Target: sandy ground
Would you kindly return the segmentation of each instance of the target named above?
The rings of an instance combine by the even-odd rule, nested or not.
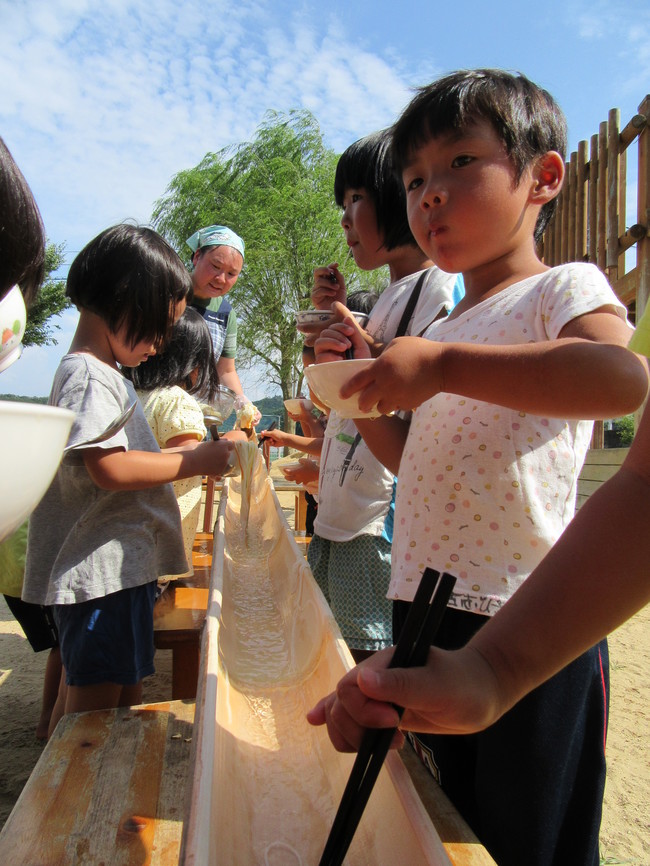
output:
[[[601,835],[602,863],[650,866],[650,605],[610,637],[611,671],[611,707],[608,743],[608,778]],[[34,736],[39,713],[46,653],[34,654],[0,595],[0,828],[8,816],[43,748]],[[157,673],[145,682],[144,702],[168,700],[171,696],[171,651],[158,651],[156,655]]]

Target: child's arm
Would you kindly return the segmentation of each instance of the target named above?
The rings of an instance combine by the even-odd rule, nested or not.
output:
[[[165,449],[161,452],[94,448],[84,449],[82,453],[85,466],[95,484],[102,489],[113,490],[133,490],[142,489],[185,478],[203,475],[222,475],[230,466],[230,457],[233,447],[230,442],[222,439],[218,441],[192,442],[182,448]]]
[[[289,433],[278,429],[274,429],[270,431],[262,431],[259,438],[270,442],[271,447],[288,447],[312,455],[317,456],[321,453],[323,442],[323,437],[307,437]]]
[[[441,391],[452,393],[539,415],[586,419],[619,417],[635,410],[645,397],[649,385],[646,363],[626,349],[630,331],[619,317],[603,308],[573,320],[562,331],[557,340],[515,345],[476,345],[468,343],[440,343],[412,337],[399,338],[393,341],[372,366],[353,377],[340,392],[345,398],[359,391],[359,406],[365,410],[377,405],[380,411],[387,413],[399,408],[412,409]]]
[[[646,531],[650,520],[650,412],[647,408],[629,453],[620,471],[589,498],[553,548],[514,595],[463,649],[453,652],[431,649],[427,665],[421,668],[385,670],[393,650],[384,651],[343,677],[335,693],[324,698],[307,716],[311,724],[327,724],[331,740],[340,751],[357,749],[364,727],[393,727],[398,721],[391,703],[407,707],[401,726],[413,730],[446,733],[464,733],[485,729],[526,694],[621,624],[650,601],[650,534]]]

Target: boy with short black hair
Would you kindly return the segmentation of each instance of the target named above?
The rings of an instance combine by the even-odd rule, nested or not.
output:
[[[581,419],[617,417],[637,408],[647,392],[647,373],[642,361],[625,348],[631,333],[624,308],[595,266],[579,263],[549,269],[538,259],[535,241],[563,184],[566,134],[562,114],[549,95],[524,77],[493,69],[452,73],[419,92],[394,127],[394,148],[406,191],[409,224],[421,248],[443,271],[463,273],[466,294],[448,317],[433,323],[422,339],[407,337],[393,341],[369,369],[354,376],[342,390],[342,397],[358,392],[362,410],[376,406],[384,413],[416,407],[410,422],[394,418],[355,422],[376,456],[398,475],[390,596],[395,600],[395,639],[425,567],[453,573],[458,580],[435,644],[449,650],[463,646],[512,595],[557,540],[574,513],[577,478],[589,444],[592,423]],[[501,866],[597,866],[599,829],[605,776],[604,744],[607,718],[607,645],[603,641],[526,697],[486,731],[462,737],[431,735],[419,744],[445,791]],[[386,725],[386,704],[372,705],[350,676],[344,687],[322,701],[308,716],[314,724],[327,723],[334,745],[343,750],[357,745],[359,715],[368,724]],[[339,359],[352,344],[358,356],[368,352],[350,320],[324,331],[315,347],[319,361]],[[427,730],[415,707],[407,707],[406,726],[413,730]]]

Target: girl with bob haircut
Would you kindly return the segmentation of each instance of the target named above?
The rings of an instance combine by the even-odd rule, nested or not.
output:
[[[166,241],[151,229],[121,224],[103,231],[80,252],[71,267],[66,292],[80,310],[79,322],[70,348],[57,369],[49,400],[50,404],[67,408],[76,413],[66,453],[51,485],[30,519],[23,599],[34,604],[51,605],[58,632],[65,677],[50,722],[50,734],[63,713],[129,705],[140,702],[143,677],[153,674],[153,607],[157,578],[187,571],[178,506],[170,482],[205,474],[220,475],[235,463],[229,442],[205,442],[169,448],[161,453],[131,384],[120,371],[122,366],[135,367],[158,352],[167,341],[175,321],[183,314],[192,283],[180,259]],[[99,443],[91,441],[134,402],[137,407],[125,426],[109,439]]]
[[[390,578],[393,531],[395,476],[372,455],[355,423],[332,410],[325,431],[319,473],[318,509],[308,553],[310,567],[331,608],[356,662],[392,643],[392,606],[386,595]],[[361,332],[375,355],[396,336],[421,333],[439,316],[445,317],[458,300],[455,275],[442,272],[417,245],[407,222],[405,190],[394,172],[388,129],[371,134],[353,144],[340,156],[335,175],[335,198],[342,210],[341,224],[352,257],[359,268],[366,271],[387,267],[390,281],[370,310],[365,332]],[[359,329],[351,315],[353,295],[348,295],[344,278],[336,263],[315,269],[311,300],[317,309],[333,309],[339,318]]]
[[[346,149],[339,159],[335,173],[334,190],[336,204],[342,209],[346,190],[363,188],[373,201],[378,229],[383,233],[383,246],[389,251],[404,245],[417,246],[407,221],[405,192],[399,176],[395,173],[391,148],[389,130],[382,130],[367,136],[355,142]]]

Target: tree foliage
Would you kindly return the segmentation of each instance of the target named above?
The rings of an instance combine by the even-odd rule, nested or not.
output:
[[[25,347],[30,346],[52,345],[57,343],[54,334],[54,329],[59,329],[60,325],[52,319],[60,314],[71,305],[69,300],[65,295],[65,280],[51,279],[51,275],[64,263],[64,244],[47,243],[45,259],[45,280],[36,299],[28,310],[26,329],[22,342]]]
[[[342,264],[351,289],[375,285],[377,277],[362,275],[347,265],[347,250],[340,224],[340,213],[333,199],[333,180],[338,156],[324,145],[316,119],[308,111],[293,111],[288,114],[268,112],[252,141],[209,154],[194,168],[175,174],[164,196],[156,204],[152,221],[189,264],[191,252],[184,242],[198,228],[212,224],[229,225],[245,239],[247,261],[232,294],[239,324],[239,365],[263,364],[269,382],[278,386],[284,399],[299,393],[302,384],[301,339],[295,328],[294,311],[311,306],[309,298],[315,267],[337,261]]]

